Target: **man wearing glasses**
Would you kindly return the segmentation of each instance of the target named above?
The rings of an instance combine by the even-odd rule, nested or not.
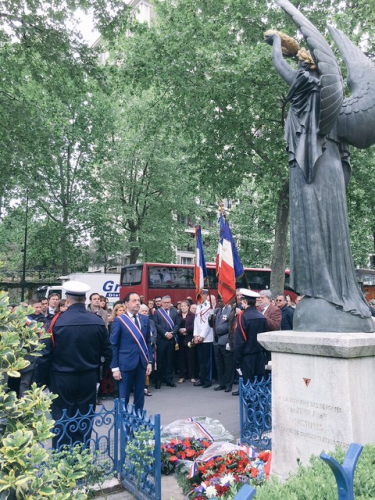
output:
[[[287,303],[286,297],[283,295],[278,295],[276,299],[276,305],[281,311],[282,317],[281,326],[281,330],[293,330],[293,322],[294,310],[293,308],[288,306]]]

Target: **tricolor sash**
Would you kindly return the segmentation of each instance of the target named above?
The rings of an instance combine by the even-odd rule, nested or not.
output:
[[[47,333],[51,333],[51,338],[53,350],[55,347],[55,341],[53,332],[53,328],[58,318],[62,313],[60,312],[58,312],[53,318],[47,331]]]
[[[139,348],[141,353],[144,357],[147,364],[149,359],[147,344],[144,337],[141,331],[131,319],[128,315],[124,314],[125,315],[118,316],[119,319],[123,324],[129,332],[137,344]]]
[[[171,318],[163,308],[159,308],[158,311],[163,318],[167,323],[171,329],[172,331],[174,327],[175,326],[173,321]]]
[[[209,433],[205,427],[194,419],[194,417],[189,417],[191,418],[187,418],[186,421],[194,424],[204,436],[205,437],[209,440],[213,442],[214,440],[213,436]]]

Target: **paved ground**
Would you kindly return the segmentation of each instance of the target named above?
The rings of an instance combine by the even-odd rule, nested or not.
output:
[[[151,397],[145,397],[145,409],[148,415],[160,414],[162,427],[179,419],[184,419],[189,417],[202,416],[214,418],[220,421],[225,428],[233,435],[235,439],[239,438],[240,432],[239,409],[239,398],[223,391],[219,391],[215,392],[213,388],[215,384],[210,388],[204,389],[200,387],[195,387],[188,381],[182,384],[177,384],[177,388],[172,388],[162,385],[161,389],[157,390],[150,386]],[[162,500],[183,500],[182,492],[173,476],[162,476]],[[129,500],[133,498],[128,492],[123,491],[117,492],[114,491],[98,498],[108,498],[108,500]],[[108,408],[112,407],[112,400],[104,401],[105,406]],[[235,390],[239,386],[233,386]]]

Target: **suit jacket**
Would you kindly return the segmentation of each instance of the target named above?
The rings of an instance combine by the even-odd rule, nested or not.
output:
[[[130,371],[136,368],[140,362],[146,370],[147,363],[137,343],[129,331],[118,317],[112,323],[110,339],[113,353],[113,356],[111,364],[111,368],[118,368],[122,371]],[[151,336],[150,333],[150,321],[147,316],[138,314],[138,318],[141,328],[141,332],[146,342],[148,353],[148,361],[152,362]]]
[[[164,336],[168,332],[173,332],[173,330],[164,318],[159,311],[160,310],[156,308],[154,316],[154,321],[157,332],[157,342],[165,342],[176,343],[175,338],[168,339]],[[170,312],[170,317],[175,325],[177,321],[177,311],[172,308],[168,311]]]
[[[280,309],[282,314],[281,330],[293,330],[293,322],[294,310],[292,307],[284,306],[284,307]]]
[[[269,331],[277,331],[281,329],[282,314],[280,309],[271,303],[268,307],[266,311],[264,313],[265,318],[266,316],[268,332]]]

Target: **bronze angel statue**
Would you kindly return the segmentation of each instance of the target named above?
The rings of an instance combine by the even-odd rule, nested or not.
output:
[[[287,97],[290,107],[285,126],[285,138],[289,155],[290,179],[291,282],[291,286],[305,296],[296,309],[294,324],[298,331],[350,332],[374,332],[374,325],[369,308],[357,282],[350,246],[346,199],[346,188],[350,175],[350,161],[349,144],[358,148],[367,148],[375,143],[375,66],[343,33],[333,27],[328,28],[330,33],[340,52],[348,70],[347,82],[352,94],[350,98],[344,98],[344,84],[338,63],[332,50],[326,40],[309,20],[287,0],[275,0],[293,20],[303,35],[310,50],[298,49],[296,42],[281,33],[270,31],[265,34],[265,41],[272,46],[272,60],[277,71],[290,87]],[[298,62],[296,69],[286,61],[285,56],[295,56]]]

